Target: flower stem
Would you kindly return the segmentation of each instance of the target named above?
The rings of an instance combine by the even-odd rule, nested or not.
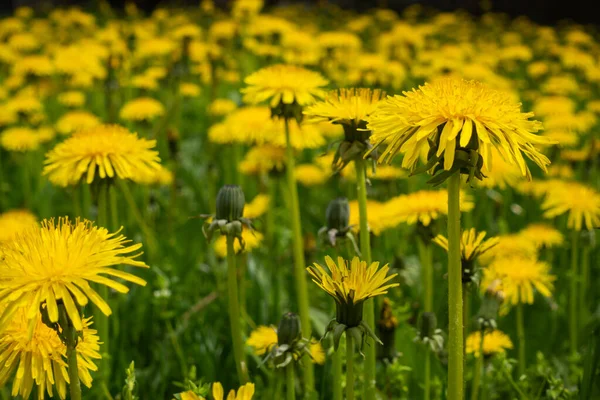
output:
[[[518,356],[519,358],[519,368],[518,366],[519,375],[523,375],[526,369],[525,344],[524,318],[523,303],[519,303],[516,308],[517,326],[517,333],[519,344]]]
[[[430,400],[431,396],[431,351],[428,345],[425,349],[426,354],[425,355],[425,363],[424,392],[424,400]]]
[[[577,283],[579,276],[579,268],[578,251],[579,253],[578,244],[579,232],[575,230],[572,232],[571,249],[571,260],[569,304],[569,323],[570,345],[570,350],[572,354],[576,353],[578,348],[577,343],[578,324],[577,313],[577,293],[578,287]]]
[[[367,262],[369,266],[371,262],[371,251],[367,211],[366,162],[363,158],[355,160],[357,187],[357,197],[359,208],[360,248],[363,260]],[[363,397],[366,400],[373,400],[375,397],[375,384],[376,378],[375,374],[376,364],[376,348],[377,344],[374,342],[372,346],[367,346],[365,351],[364,380],[365,383]],[[374,308],[375,308],[374,300],[371,299],[364,302],[364,319],[367,325],[372,328],[375,326]]]
[[[65,329],[65,335],[67,339],[66,348],[67,346],[68,372],[69,377],[70,397],[71,400],[81,400],[81,387],[78,372],[78,365],[76,345],[77,345],[77,333],[74,327],[71,326]]]
[[[449,326],[448,355],[448,400],[463,400],[463,340],[462,293],[462,273],[460,253],[460,209],[459,205],[460,195],[460,173],[455,173],[448,180],[448,286]]]
[[[294,365],[293,363],[289,363],[285,368],[286,376],[287,396],[287,400],[295,400],[296,397],[295,394],[294,369]]]
[[[102,349],[103,357],[101,361],[101,369],[100,379],[102,384],[106,384],[109,380],[110,376],[110,365],[109,361],[110,351],[110,342],[109,321],[107,316],[98,309],[98,311],[95,316],[99,336],[103,341]],[[109,187],[110,184],[104,179],[98,181],[97,186],[97,216],[96,220],[97,226],[104,228],[108,228],[108,205],[107,203]],[[97,289],[99,295],[106,301],[110,303],[108,287],[105,285],[99,285]]]
[[[230,235],[226,235],[227,246],[228,296],[230,324],[233,346],[233,350],[237,373],[241,385],[246,384],[249,380],[243,344],[242,331],[240,321],[240,314],[238,298],[238,289],[237,278],[236,259],[234,247],[234,242],[235,238]]]
[[[582,286],[579,291],[579,323],[584,324],[588,317],[588,313],[586,299],[590,284],[590,257],[591,247],[588,245],[583,248],[581,263],[582,270],[581,273],[581,282]]]
[[[346,334],[346,396],[346,400],[355,400],[354,391],[354,347],[353,340],[351,335]]]
[[[424,303],[423,312],[433,312],[433,282],[432,259],[432,250],[431,246],[427,244],[420,238],[418,238],[417,242],[422,272],[423,286],[423,305]]]
[[[333,395],[332,400],[342,400],[342,352],[338,350],[334,352],[332,358],[333,380]]]
[[[484,343],[485,333],[483,329],[479,332],[481,333],[479,349],[479,355],[476,359],[476,363],[475,368],[472,389],[471,396],[471,400],[478,400],[479,393],[480,389],[480,378],[486,373],[483,369],[484,352],[483,351],[484,347]]]
[[[304,255],[299,203],[298,192],[295,171],[295,161],[293,148],[291,142],[289,127],[289,121],[285,118],[286,152],[286,171],[288,188],[290,196],[289,203],[292,222],[294,266],[294,278],[296,285],[296,291],[299,314],[301,322],[303,338],[311,338],[311,327],[308,291],[305,269],[306,265]],[[314,388],[314,379],[313,364],[310,362],[304,362],[303,369],[304,381],[307,394],[313,392]]]

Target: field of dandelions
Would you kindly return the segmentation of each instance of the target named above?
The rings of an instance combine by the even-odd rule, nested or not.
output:
[[[235,0],[224,10],[205,0],[194,8],[160,8],[147,15],[131,4],[116,11],[100,0],[96,9],[19,9],[0,19],[0,399],[242,400],[261,399],[451,399],[600,399],[600,285],[595,231],[600,225],[600,44],[596,29],[567,23],[544,27],[524,17],[512,18],[489,9],[478,18],[461,11],[441,12],[415,5],[399,13],[383,8],[361,13],[339,9],[326,3],[264,7],[261,0]]]

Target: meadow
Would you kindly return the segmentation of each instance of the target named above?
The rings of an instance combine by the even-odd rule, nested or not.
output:
[[[235,0],[222,10],[207,0],[192,8],[161,7],[146,15],[131,3],[117,11],[101,0],[95,8],[21,9],[0,19],[0,399],[240,400],[261,399],[451,399],[600,399],[600,289],[595,230],[600,227],[600,43],[596,27],[563,22],[550,26],[488,10],[478,17],[459,10],[444,13],[415,4],[399,12],[381,8],[359,13],[321,2],[313,5],[291,4],[266,8],[261,0]]]

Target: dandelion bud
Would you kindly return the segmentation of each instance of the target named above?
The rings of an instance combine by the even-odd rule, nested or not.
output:
[[[431,312],[424,312],[421,316],[419,323],[419,333],[422,338],[431,338],[433,337],[437,327],[437,319],[435,313]]]
[[[339,197],[331,201],[326,209],[326,213],[327,229],[335,229],[340,232],[344,231],[348,228],[350,214],[349,205],[347,198],[343,197]]]
[[[494,281],[486,290],[477,316],[477,322],[481,330],[482,329],[496,329],[496,321],[498,314],[499,308],[504,300],[504,293],[500,290],[497,289],[498,281]]]
[[[278,342],[279,346],[286,344],[290,346],[297,341],[302,338],[301,326],[301,322],[298,315],[292,312],[288,312],[283,315],[281,319],[277,330]]]
[[[242,218],[245,204],[245,199],[243,191],[239,185],[224,185],[219,191],[217,195],[216,206],[216,219],[219,220],[234,221]]]
[[[377,347],[378,351],[378,358],[382,359],[393,360],[398,355],[395,346],[395,332],[398,325],[398,319],[393,315],[391,302],[388,298],[384,298],[380,314],[380,319],[377,323],[378,332],[382,342],[383,342],[383,346]]]

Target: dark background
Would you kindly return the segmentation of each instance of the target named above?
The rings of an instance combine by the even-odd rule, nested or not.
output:
[[[561,20],[569,19],[579,23],[597,25],[600,21],[600,6],[597,2],[590,0],[497,0],[493,2],[492,11],[503,12],[513,16],[526,15],[538,23],[547,24],[553,24]],[[481,14],[480,0],[386,0],[387,7],[399,11],[409,5],[417,3],[443,10],[451,11],[460,8],[467,10],[474,14]],[[87,7],[94,4],[91,0],[0,0],[0,12],[4,15],[10,14],[14,8],[23,5],[38,7],[42,6],[46,9],[59,6],[76,5]],[[133,0],[141,10],[150,11],[158,5],[188,5],[197,6],[201,0]],[[377,1],[352,0],[328,0],[332,4],[336,4],[344,8],[349,8],[359,10],[364,10],[375,7],[381,2]],[[265,0],[266,5],[272,5],[296,2],[307,4],[317,4],[316,0],[293,1]],[[121,0],[108,0],[114,7],[121,8],[125,2]],[[228,0],[215,0],[215,4],[222,7],[227,7]]]

